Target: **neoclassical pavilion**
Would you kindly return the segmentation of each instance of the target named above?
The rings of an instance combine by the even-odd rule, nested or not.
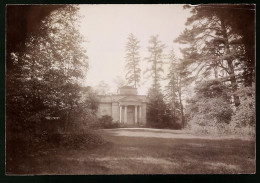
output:
[[[112,117],[115,122],[117,121],[120,123],[135,125],[141,125],[146,123],[146,96],[144,95],[137,95],[137,89],[129,86],[126,86],[119,88],[119,94],[115,95],[99,95],[99,103],[98,116],[108,115]]]

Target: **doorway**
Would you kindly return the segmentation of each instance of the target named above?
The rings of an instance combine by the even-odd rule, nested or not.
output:
[[[127,109],[127,124],[134,124],[134,106],[128,106]]]

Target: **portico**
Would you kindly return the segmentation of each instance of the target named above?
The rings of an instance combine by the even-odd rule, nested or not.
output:
[[[141,105],[127,105],[119,104],[120,110],[120,118],[119,122],[122,123],[126,124],[130,123],[130,124],[134,123],[132,124],[137,124],[141,123],[142,117],[142,109]],[[132,122],[131,118],[132,120],[131,116],[129,117],[128,115],[132,113],[127,110],[131,110],[131,106],[132,107],[134,108],[133,117],[134,115],[134,119]]]

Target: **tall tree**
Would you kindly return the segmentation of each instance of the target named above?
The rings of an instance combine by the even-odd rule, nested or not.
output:
[[[146,58],[144,59],[146,59],[148,63],[148,67],[145,71],[144,73],[148,75],[147,76],[148,78],[152,77],[153,79],[153,88],[154,88],[159,91],[160,87],[159,81],[162,79],[161,73],[163,73],[163,68],[164,60],[163,51],[166,46],[158,39],[159,36],[157,35],[155,36],[151,36],[149,42],[150,46],[148,46],[148,50],[150,54],[150,56]]]
[[[6,8],[7,12],[6,17],[7,24],[6,22],[6,54],[6,67],[8,71],[11,71],[15,67],[12,62],[11,53],[14,52],[18,53],[17,52],[21,53],[21,52],[25,51],[25,44],[26,40],[28,37],[30,35],[38,29],[41,23],[41,21],[51,14],[50,13],[58,9],[67,6],[65,5],[53,5],[49,6],[43,5],[7,5]]]
[[[61,7],[42,20],[39,27],[32,32],[26,39],[24,51],[10,53],[12,64],[16,66],[11,70],[7,70],[7,118],[10,123],[18,117],[21,124],[32,124],[36,121],[40,121],[44,116],[51,115],[57,115],[62,118],[64,117],[64,121],[69,122],[70,113],[75,109],[81,98],[80,93],[81,88],[78,82],[83,78],[88,66],[86,51],[82,46],[83,39],[77,28],[79,18],[77,13],[79,9],[77,6],[69,5]],[[24,122],[29,120],[31,123]],[[13,110],[20,111],[17,113]]]
[[[253,4],[236,4],[232,5],[216,5],[220,8],[225,11],[225,15],[226,23],[231,29],[230,30],[232,33],[237,34],[241,36],[241,39],[236,43],[242,43],[244,47],[244,58],[242,58],[243,64],[244,64],[243,68],[243,72],[244,84],[247,88],[247,86],[251,86],[254,81],[255,63],[255,14],[256,6]]]
[[[227,17],[228,13],[228,8],[223,5],[221,6],[215,6],[199,5],[201,6],[194,7],[191,11],[193,15],[187,20],[186,25],[191,27],[185,30],[176,40],[178,42],[189,45],[189,47],[183,50],[184,55],[185,59],[185,65],[196,71],[196,77],[202,72],[204,77],[209,75],[210,71],[213,70],[217,79],[218,75],[218,68],[228,76],[222,79],[222,81],[230,82],[231,87],[233,91],[233,98],[235,106],[238,107],[240,103],[239,97],[235,93],[238,88],[238,79],[242,75],[236,71],[243,62],[241,59],[243,54],[243,44],[240,42],[241,36],[232,31],[232,27],[228,24],[229,20]]]
[[[125,75],[128,84],[131,85],[132,85],[136,88],[137,87],[139,82],[140,82],[140,76],[141,70],[139,65],[140,61],[139,50],[140,49],[139,42],[135,36],[131,33],[128,37],[128,41],[126,45],[126,53],[125,60],[126,58],[126,63],[125,67],[127,71],[126,76]]]
[[[168,73],[166,79],[168,82],[168,84],[166,88],[166,96],[168,99],[169,104],[170,102],[170,106],[172,113],[173,119],[175,119],[179,118],[181,122],[182,126],[183,129],[185,124],[185,119],[183,101],[183,97],[185,89],[190,83],[190,79],[188,76],[190,73],[186,71],[186,67],[184,67],[181,59],[177,59],[175,56],[174,50],[171,50],[169,56],[169,66]]]
[[[169,58],[169,63],[168,73],[166,77],[168,84],[166,87],[166,100],[169,106],[171,113],[171,117],[174,123],[176,123],[177,122],[176,117],[178,103],[177,98],[177,86],[178,78],[177,63],[177,59],[175,55],[174,50],[172,49],[169,54],[168,60]]]

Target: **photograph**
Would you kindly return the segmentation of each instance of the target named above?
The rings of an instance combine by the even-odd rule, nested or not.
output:
[[[256,174],[256,121],[255,98],[256,8],[256,4],[67,4],[6,4],[5,9],[5,127],[5,175],[10,176],[55,175],[149,175],[198,174]]]

